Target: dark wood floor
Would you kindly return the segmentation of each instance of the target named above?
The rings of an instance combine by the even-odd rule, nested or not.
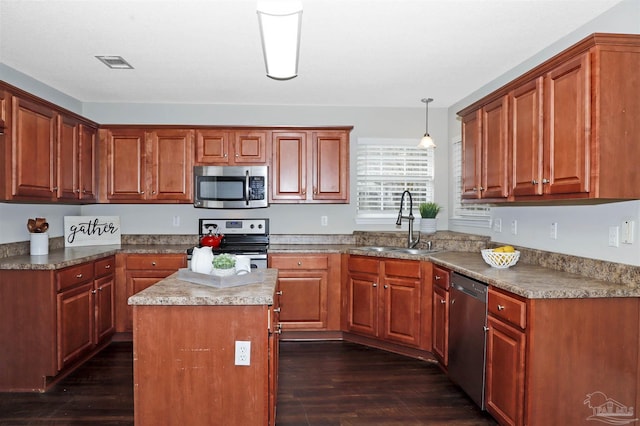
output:
[[[281,346],[277,426],[329,425],[496,425],[487,414],[482,412],[433,364],[354,344],[339,342],[283,342]],[[0,393],[0,425],[133,425],[132,346],[130,342],[114,342],[98,355],[46,393]]]

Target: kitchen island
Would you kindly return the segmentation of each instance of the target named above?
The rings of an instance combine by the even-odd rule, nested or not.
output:
[[[262,269],[251,274],[262,274],[261,282],[236,287],[218,288],[183,281],[176,273],[129,298],[128,303],[133,306],[134,370],[134,416],[136,425],[211,425],[215,424],[236,425],[262,425],[275,424],[275,402],[277,379],[278,335],[275,331],[274,297],[277,277],[277,269]],[[239,363],[236,342],[249,342],[249,354],[241,354]]]

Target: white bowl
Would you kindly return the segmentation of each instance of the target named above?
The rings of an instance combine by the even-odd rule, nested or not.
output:
[[[502,269],[508,268],[516,264],[520,256],[520,252],[516,250],[515,252],[494,252],[493,249],[481,249],[482,256],[486,263],[495,268]]]

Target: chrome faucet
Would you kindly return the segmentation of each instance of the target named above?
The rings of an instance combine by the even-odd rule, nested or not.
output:
[[[401,200],[400,208],[397,220],[396,225],[402,225],[402,219],[408,219],[409,221],[407,244],[407,248],[413,248],[417,245],[420,240],[420,235],[418,232],[418,237],[415,241],[413,238],[413,227],[414,217],[412,213],[413,204],[412,199],[411,193],[407,190],[405,190],[402,195]],[[403,216],[403,206],[405,194],[409,196],[409,216]]]

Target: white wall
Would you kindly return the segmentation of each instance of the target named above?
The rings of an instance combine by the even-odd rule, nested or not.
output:
[[[81,207],[72,205],[32,204],[0,203],[0,244],[13,242],[28,241],[30,237],[27,228],[27,222],[29,218],[43,217],[47,219],[49,226],[48,234],[50,238],[63,236],[63,220],[64,216],[80,215]]]
[[[491,210],[492,223],[499,218],[502,223],[502,232],[496,232],[495,228],[483,229],[459,226],[451,222],[450,230],[491,236],[492,240],[532,248],[635,265],[640,265],[640,243],[638,239],[638,224],[640,224],[640,201],[630,201],[606,204],[594,205],[532,206],[494,206]],[[629,33],[640,34],[640,0],[626,0],[599,17],[563,38],[523,63],[451,106],[448,113],[448,128],[450,140],[460,136],[460,123],[456,113],[468,105],[474,102],[585,37],[595,32]],[[622,220],[633,219],[636,224],[634,244],[622,244],[618,247],[610,247],[608,243],[608,234],[610,226],[621,226]],[[549,228],[552,223],[558,223],[558,239],[549,238]],[[517,220],[517,235],[511,234],[511,223]]]

